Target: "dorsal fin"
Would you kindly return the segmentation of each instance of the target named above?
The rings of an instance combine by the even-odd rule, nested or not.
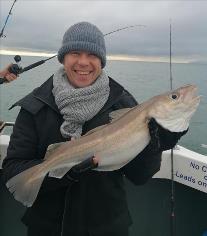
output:
[[[122,109],[116,110],[110,113],[109,115],[110,119],[110,123],[111,123],[123,116],[125,114],[133,108],[126,108]],[[86,136],[98,131],[102,129],[108,125],[109,124],[104,124],[106,125],[99,126],[89,131],[84,135],[82,136]]]
[[[64,143],[65,142],[61,142],[59,143],[55,143],[48,146],[46,154],[44,159],[48,159],[46,158],[53,153],[58,147]]]
[[[124,108],[122,109],[116,110],[112,112],[109,114],[111,121],[110,120],[111,123],[117,120],[128,112],[134,108]]]
[[[89,131],[84,135],[82,136],[86,136],[91,134],[99,130],[100,130],[108,125],[109,124],[104,124],[106,125],[102,125],[95,128]]]

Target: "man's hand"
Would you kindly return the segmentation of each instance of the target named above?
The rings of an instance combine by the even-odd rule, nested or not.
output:
[[[10,64],[2,70],[0,72],[0,77],[2,78],[6,78],[7,81],[5,82],[10,82],[18,78],[17,77],[15,74],[14,74],[10,72],[9,73],[9,68],[13,65],[11,64]]]
[[[148,124],[148,126],[151,138],[150,144],[152,149],[155,151],[164,151],[170,149],[172,149],[177,143],[180,138],[187,133],[188,129],[182,132],[172,132],[164,128],[158,124],[154,118],[151,118]]]
[[[69,178],[67,179],[71,180],[75,182],[78,182],[79,180],[80,175],[83,173],[87,172],[89,170],[96,168],[98,165],[98,157],[96,156],[89,158],[74,166],[70,169],[64,177]]]

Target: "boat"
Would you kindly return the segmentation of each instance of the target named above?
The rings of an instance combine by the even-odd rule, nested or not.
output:
[[[207,220],[206,216],[207,208],[207,156],[198,153],[177,144],[173,151],[173,168],[174,178],[173,182],[175,194],[173,194],[175,198],[173,203],[174,213],[174,233],[172,233],[172,190],[171,169],[172,165],[171,158],[171,150],[163,152],[162,157],[161,169],[153,177],[147,184],[140,186],[135,186],[126,179],[126,186],[130,212],[134,223],[130,229],[130,236],[135,236],[139,235],[144,236],[207,236]],[[0,216],[1,228],[1,236],[26,235],[26,229],[20,220],[25,208],[19,202],[15,201],[0,179],[0,206],[1,212]],[[2,122],[0,125],[0,168],[3,160],[5,158],[10,136],[4,132],[7,127],[15,124],[11,122]],[[0,169],[0,175],[2,174],[2,170]]]

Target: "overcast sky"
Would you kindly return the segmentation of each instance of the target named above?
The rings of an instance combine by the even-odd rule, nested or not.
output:
[[[4,32],[7,38],[0,38],[1,49],[7,48],[8,49],[36,50],[57,52],[60,46],[64,32],[73,24],[82,21],[88,21],[95,24],[105,33],[127,26],[137,24],[146,25],[146,27],[131,28],[127,30],[118,32],[106,37],[107,55],[114,54],[156,57],[164,56],[169,57],[169,19],[172,18],[172,42],[173,56],[177,58],[181,58],[188,61],[200,61],[207,62],[207,1],[189,1],[185,0],[175,1],[156,1],[158,0],[133,1],[121,0],[123,1],[111,0],[102,1],[98,0],[88,1],[59,1],[39,0],[34,1],[28,0],[18,0],[15,4],[10,18]],[[13,1],[7,0],[0,0],[1,7],[0,22],[0,30],[3,26]]]

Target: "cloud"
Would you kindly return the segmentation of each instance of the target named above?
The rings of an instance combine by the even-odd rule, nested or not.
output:
[[[207,49],[206,45],[207,39],[207,30],[206,26],[207,20],[207,1],[115,1],[117,0],[109,1],[45,1],[28,1],[18,0],[13,9],[13,13],[9,20],[5,30],[6,38],[1,39],[1,48],[26,48],[29,50],[36,50],[56,52],[59,48],[61,44],[62,36],[69,26],[80,21],[88,21],[97,25],[104,33],[133,24],[143,24],[147,26],[146,28],[133,28],[123,31],[118,32],[106,37],[107,50],[108,54],[120,54],[142,56],[153,56],[161,57],[169,55],[169,20],[172,19],[172,46],[174,55],[180,57],[185,57],[191,59],[207,61]],[[13,1],[1,1],[1,14],[0,19],[2,27]]]

